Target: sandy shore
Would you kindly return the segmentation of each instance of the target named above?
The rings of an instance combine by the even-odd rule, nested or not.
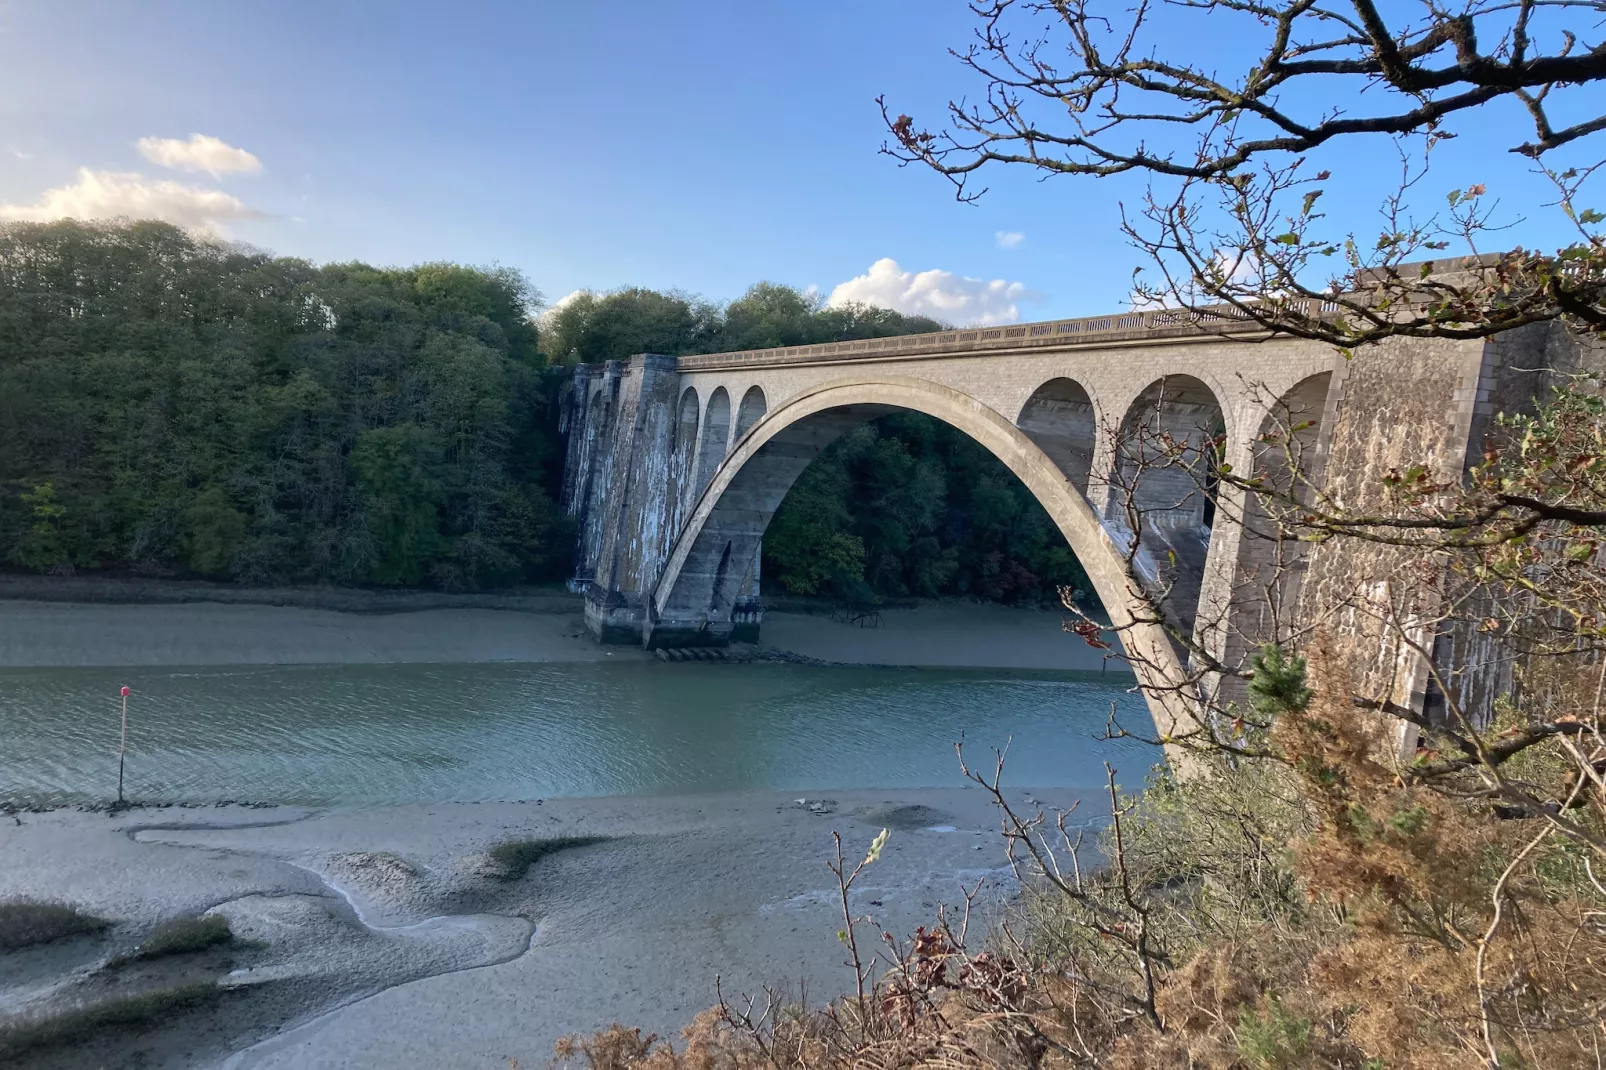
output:
[[[853,906],[899,934],[931,920],[939,903],[960,900],[959,886],[985,876],[1001,896],[1010,888],[995,814],[979,789],[838,792],[816,807],[771,794],[440,805],[315,812],[290,809],[143,810],[115,816],[59,811],[0,822],[0,899],[21,896],[61,899],[115,920],[112,931],[0,957],[0,1013],[41,1013],[96,992],[108,957],[131,947],[162,919],[203,910],[226,915],[237,935],[266,945],[189,964],[227,989],[221,1003],[172,1015],[152,1031],[93,1031],[71,1047],[34,1052],[23,1065],[276,1068],[424,1066],[454,1068],[545,1065],[557,1037],[622,1021],[670,1035],[714,999],[716,975],[729,993],[752,992],[765,983],[805,983],[816,998],[845,990],[833,879],[825,867],[835,829],[855,853],[882,827],[892,828],[890,845],[855,893]],[[484,852],[499,841],[601,835],[607,841],[549,854],[518,881],[493,876]],[[1020,793],[1045,807],[1069,807],[1077,792]]]
[[[197,602],[162,604],[100,604],[0,599],[0,667],[396,663],[433,663],[586,661],[647,656],[637,648],[597,645],[586,633],[578,601],[548,596],[539,611],[469,607],[420,609],[407,612],[347,612],[299,606]],[[932,603],[913,608],[884,610],[876,628],[838,621],[825,614],[767,612],[762,629],[762,648],[842,664],[1098,670],[1105,664],[1100,652],[1061,630],[1062,612],[967,603]]]

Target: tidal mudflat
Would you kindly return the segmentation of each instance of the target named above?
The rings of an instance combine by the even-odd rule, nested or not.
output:
[[[7,1065],[279,1068],[424,1065],[447,1068],[545,1064],[557,1037],[623,1020],[671,1034],[714,999],[716,977],[729,994],[776,982],[825,996],[850,983],[841,967],[834,880],[826,868],[836,830],[852,852],[889,827],[889,847],[854,892],[853,906],[898,933],[911,931],[980,880],[991,897],[1007,896],[1012,886],[992,809],[979,789],[752,793],[328,809],[167,808],[105,814],[68,810],[19,814],[0,825],[0,899],[61,899],[113,923],[106,930],[0,956],[0,997],[12,1029],[90,1001],[183,990],[191,995],[135,1027],[87,1025],[72,1044],[13,1050]],[[164,921],[203,914],[226,917],[234,940],[134,972],[111,961],[130,954]],[[556,843],[520,875],[507,871],[498,844]],[[1023,804],[1065,809],[1090,792],[1050,789],[1014,792]]]
[[[65,902],[87,920],[86,931],[0,955],[0,1063],[44,1067],[299,1067],[544,1065],[558,1036],[625,1021],[671,1035],[717,996],[778,983],[823,999],[851,985],[835,935],[841,924],[827,862],[837,830],[852,853],[889,827],[890,846],[855,894],[853,908],[904,934],[979,882],[994,899],[1013,891],[994,814],[980,789],[963,787],[952,744],[988,764],[992,748],[1014,743],[1007,784],[1029,806],[1068,808],[1101,782],[1106,759],[1136,783],[1154,756],[1136,742],[1100,740],[1110,710],[1143,723],[1129,676],[1076,660],[1087,648],[1059,631],[1059,614],[974,607],[989,618],[967,627],[965,606],[890,610],[875,630],[803,613],[772,616],[768,664],[661,664],[638,651],[594,646],[573,614],[459,607],[356,614],[305,606],[0,603],[0,818],[0,899]],[[91,809],[116,795],[117,687],[133,688],[127,794],[140,805],[114,813]]]

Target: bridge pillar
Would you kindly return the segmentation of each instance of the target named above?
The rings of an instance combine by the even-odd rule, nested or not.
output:
[[[578,488],[566,504],[580,526],[576,574],[570,585],[585,593],[585,618],[588,629],[602,642],[642,644],[648,623],[648,597],[670,548],[679,518],[680,501],[689,483],[684,451],[675,448],[679,377],[675,357],[643,353],[625,361],[610,361],[601,369],[576,370],[572,412],[582,412],[578,399],[584,394],[583,415],[571,419],[565,485]]]

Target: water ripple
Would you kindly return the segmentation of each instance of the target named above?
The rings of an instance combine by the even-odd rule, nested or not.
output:
[[[128,794],[136,798],[202,802],[230,798],[316,805],[450,801],[731,790],[942,786],[960,783],[952,744],[963,735],[974,760],[1013,738],[1008,781],[1033,786],[1086,786],[1102,782],[1105,759],[1120,768],[1125,782],[1139,781],[1154,754],[1138,742],[1098,740],[1112,708],[1139,727],[1147,715],[1121,676],[954,671],[603,663],[523,665],[363,666],[189,669],[33,669],[0,671],[0,801],[75,802],[115,795],[119,685],[131,686]]]

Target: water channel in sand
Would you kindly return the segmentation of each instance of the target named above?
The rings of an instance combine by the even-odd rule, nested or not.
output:
[[[1012,741],[1005,782],[1040,787],[1096,785],[1108,760],[1128,785],[1140,782],[1155,754],[1140,742],[1100,739],[1113,706],[1123,723],[1142,729],[1148,717],[1129,675],[1092,673],[593,662],[589,663],[165,668],[0,669],[0,803],[70,803],[116,796],[118,687],[131,686],[127,793],[132,798],[177,802],[240,800],[317,805],[404,803],[774,789],[793,790],[950,786],[962,783],[952,744],[963,736],[972,763],[991,768],[991,748]]]

